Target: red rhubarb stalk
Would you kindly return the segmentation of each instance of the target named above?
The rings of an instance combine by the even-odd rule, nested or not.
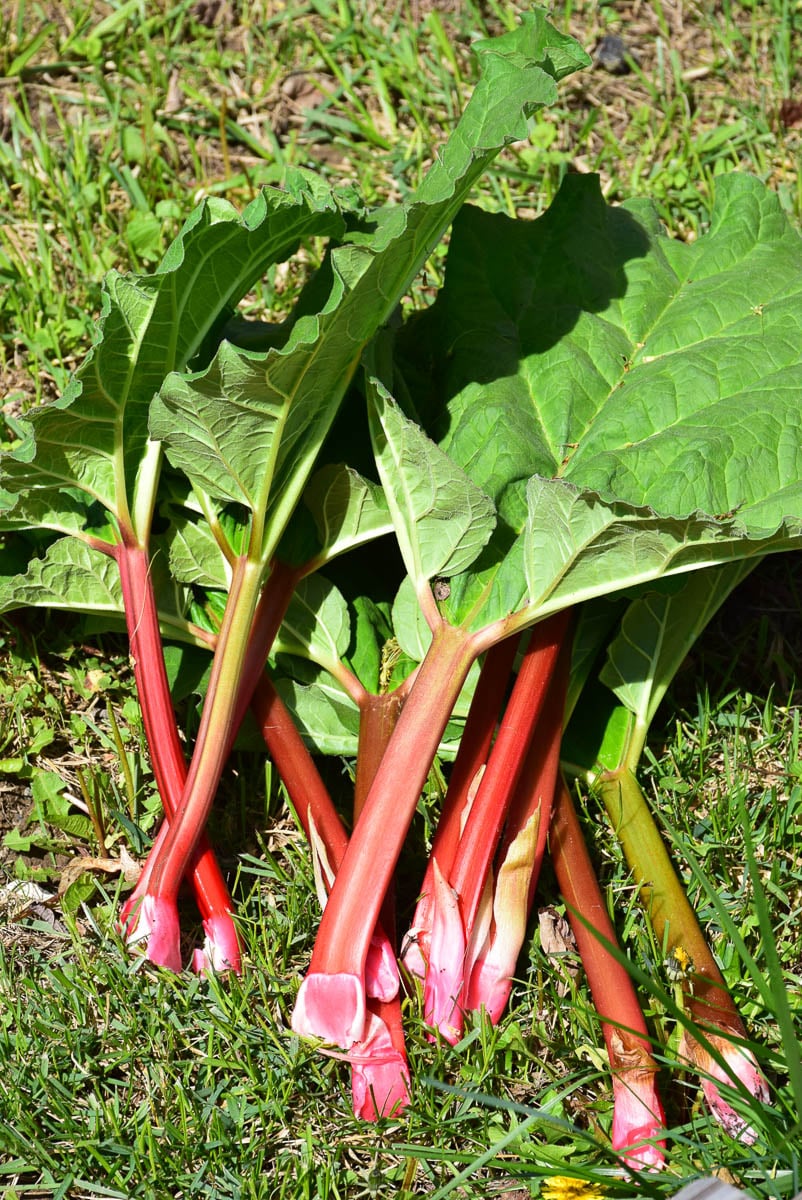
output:
[[[596,1008],[600,1016],[612,1072],[614,1097],[612,1145],[634,1169],[658,1169],[664,1164],[664,1113],[656,1087],[657,1066],[652,1055],[645,1022],[630,976],[619,960],[611,954],[604,943],[617,946],[616,936],[595,875],[568,787],[561,776],[557,785],[549,841],[552,860]]]
[[[543,621],[533,628],[488,764],[469,814],[450,876],[450,883],[460,897],[460,906],[466,929],[472,927],[489,865],[497,847],[511,797],[521,773],[527,752],[547,700],[550,683],[570,619],[570,610],[565,610]],[[562,705],[558,717],[562,722]]]
[[[149,931],[147,955],[150,960],[175,970],[180,957],[176,906],[179,886],[203,833],[222,771],[268,651],[283,616],[299,573],[281,564],[275,564],[268,584],[260,596],[261,567],[244,556],[234,561],[232,582],[214,656],[208,690],[193,755],[180,800],[164,837],[156,840],[146,867],[147,914]]]
[[[464,824],[485,766],[510,679],[520,638],[516,634],[491,647],[485,656],[453,766],[413,920],[402,948],[402,961],[410,974],[424,980],[430,955],[430,941],[434,908],[434,877],[435,861],[442,874],[447,878],[452,868]]]
[[[310,970],[300,989],[293,1015],[293,1029],[305,1036],[317,1037],[346,1049],[364,1036],[366,1020],[365,993],[365,963],[373,931],[415,809],[448,720],[475,657],[487,646],[465,630],[442,624],[435,630],[430,648],[420,666],[378,770],[359,821],[352,836],[321,921]]]
[[[368,1120],[400,1113],[409,1101],[410,1083],[398,995],[398,974],[391,943],[378,926],[370,945],[366,969],[367,1017],[364,1035],[344,1056],[351,1066],[354,1114]],[[290,716],[267,675],[260,678],[251,703],[273,761],[283,781],[310,844],[319,840],[333,879],[344,855],[349,839],[315,765]],[[369,696],[361,721],[354,810],[357,819],[401,707],[401,698],[392,692],[386,696]],[[392,929],[391,912],[381,911],[385,928]]]
[[[347,849],[348,835],[313,760],[290,715],[269,678],[263,674],[257,683],[252,700],[252,708],[263,734],[269,754],[281,777],[305,834],[316,857],[316,866],[323,876],[322,908]],[[389,1001],[398,993],[399,977],[394,951],[382,927],[378,926],[371,941],[366,970],[366,988],[372,996]]]
[[[124,544],[115,548],[114,556],[119,567],[133,669],[155,781],[168,821],[179,805],[188,770],[179,738],[165,669],[157,610],[148,558],[146,551],[137,545]],[[229,969],[239,972],[241,968],[239,940],[231,916],[233,903],[208,840],[203,834],[187,865],[206,936],[204,948],[195,959],[195,965],[218,970]],[[138,885],[123,907],[120,921],[129,927],[129,935],[144,938],[153,933],[153,916],[140,908],[151,874],[147,867]],[[179,941],[174,928],[169,926],[161,953],[173,969],[180,970],[180,954],[176,953]],[[162,844],[167,835],[163,825],[160,839]]]
[[[181,801],[170,822],[168,832],[154,859],[147,891],[151,936],[148,941],[147,958],[159,964],[173,968],[177,948],[171,940],[177,927],[176,912],[179,888],[192,854],[203,832],[236,727],[235,720],[241,678],[260,589],[261,565],[243,555],[234,563],[233,576],[216,649],[196,743]]]
[[[503,826],[531,742],[547,700],[549,686],[571,615],[567,609],[534,626],[485,770],[470,808],[447,881],[458,900],[463,935],[451,946],[446,929],[456,930],[451,899],[441,886],[435,894],[435,909],[439,898],[447,903],[447,912],[440,923],[437,944],[432,943],[424,991],[424,1020],[440,1029],[447,1040],[454,1042],[460,1035],[467,980],[464,954],[460,957],[459,946],[470,946],[478,913]],[[563,702],[559,703],[557,720],[561,728]],[[441,861],[436,864],[446,878]]]
[[[515,967],[522,947],[546,844],[558,774],[565,702],[570,663],[570,641],[566,636],[552,677],[544,710],[528,749],[521,774],[511,801],[498,855],[499,864],[493,889],[492,922],[485,938],[467,952],[470,965],[465,1007],[469,1011],[485,1010],[493,1023],[498,1023],[509,997]]]
[[[389,934],[391,950],[395,949],[395,898],[391,884],[385,894],[380,913],[380,924],[374,934],[366,963],[367,1019],[364,1037],[352,1046],[347,1055],[351,1066],[353,1107],[356,1115],[372,1121],[382,1116],[399,1115],[409,1103],[411,1088],[398,990],[391,999],[376,998],[375,989],[371,989],[371,959],[376,946],[376,935],[384,930]],[[397,689],[392,692],[366,696],[361,708],[353,810],[354,824],[358,824],[386,749],[399,718],[405,698],[405,689]],[[397,973],[397,963],[393,957],[393,965]]]

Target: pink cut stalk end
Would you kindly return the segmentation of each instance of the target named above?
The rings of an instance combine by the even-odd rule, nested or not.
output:
[[[390,1002],[397,996],[400,984],[398,965],[389,940],[383,932],[374,932],[368,951],[365,970],[365,989],[368,996],[384,1002]]]
[[[192,961],[193,970],[197,973],[223,973],[232,972],[238,975],[242,973],[241,953],[239,939],[233,921],[228,913],[217,913],[210,916],[203,921],[205,935],[202,948],[194,951]]]
[[[364,981],[358,976],[347,973],[334,973],[310,972],[303,981],[297,997],[291,1020],[292,1030],[301,1036],[319,1039],[347,1050],[364,1037],[366,1021],[366,1003]]]
[[[737,1112],[721,1093],[718,1084],[724,1084],[731,1088],[738,1082],[760,1103],[770,1103],[768,1084],[759,1070],[751,1052],[724,1037],[708,1033],[707,1038],[721,1055],[726,1064],[726,1070],[720,1066],[700,1044],[686,1032],[683,1038],[682,1053],[702,1075],[702,1090],[713,1115],[729,1136],[748,1145],[754,1144],[759,1135],[743,1116]]]
[[[424,983],[424,1021],[439,1031],[452,1046],[460,1040],[463,1026],[463,1013],[458,1002],[464,986],[466,939],[457,895],[442,874],[435,859],[433,862],[433,885],[434,899],[429,962]]]
[[[639,1170],[661,1170],[665,1164],[664,1115],[661,1102],[657,1091],[654,1071],[633,1069],[613,1076],[613,1089],[614,1107],[612,1137],[612,1148],[619,1152],[630,1167]]]
[[[364,1038],[354,1044],[346,1057],[351,1066],[353,1110],[356,1116],[368,1121],[375,1121],[381,1117],[399,1116],[409,1103],[411,1083],[405,1055],[393,1045],[388,1025],[374,1013],[368,1013]]]
[[[512,977],[498,979],[496,971],[492,970],[486,972],[481,965],[471,973],[470,986],[465,1007],[467,1011],[479,1012],[484,1009],[493,1026],[498,1024],[506,1007],[512,987]]]
[[[142,943],[147,943],[145,951],[147,959],[157,965],[165,967],[179,974],[182,969],[180,941],[180,928],[177,908],[175,902],[148,893],[142,899],[135,911],[124,912],[124,933],[126,942],[129,946],[137,948]]]

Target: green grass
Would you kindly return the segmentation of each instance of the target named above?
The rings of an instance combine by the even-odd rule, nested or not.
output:
[[[125,2],[98,19],[91,4],[44,5],[21,0],[0,17],[0,72],[5,72],[0,167],[0,370],[19,405],[57,393],[87,346],[106,269],[142,269],[155,262],[200,195],[215,191],[242,205],[264,182],[276,182],[287,164],[306,166],[358,186],[369,202],[413,187],[460,108],[474,75],[469,42],[514,22],[515,5],[469,1],[451,14],[412,0],[385,5],[328,0],[242,3],[235,22],[201,25],[193,0],[155,6]],[[540,211],[550,202],[566,169],[599,171],[609,199],[652,195],[673,232],[692,237],[703,223],[721,170],[750,169],[776,186],[790,212],[802,214],[798,130],[783,128],[778,116],[781,100],[791,98],[800,68],[793,54],[802,16],[789,0],[750,5],[646,5],[634,23],[617,6],[565,1],[553,16],[591,48],[607,32],[624,36],[638,60],[631,74],[618,79],[596,69],[564,85],[562,103],[535,123],[530,141],[510,148],[484,189],[482,204],[511,211]]]
[[[351,1116],[346,1072],[293,1037],[287,1021],[314,937],[311,867],[269,767],[243,752],[229,775],[214,835],[235,878],[249,967],[241,980],[174,979],[127,959],[113,928],[114,877],[72,891],[74,912],[55,928],[35,914],[0,926],[0,1192],[7,1195],[156,1197],[202,1195],[303,1198],[534,1195],[555,1173],[602,1181],[612,1197],[634,1194],[609,1151],[610,1097],[599,1024],[580,977],[564,998],[535,932],[508,1013],[498,1029],[474,1021],[459,1046],[431,1045],[409,1001],[410,1057],[416,1080],[414,1103],[405,1118],[366,1128]],[[88,347],[106,270],[150,269],[200,196],[215,192],[242,206],[264,182],[279,182],[286,165],[302,165],[358,187],[368,200],[403,195],[418,180],[473,83],[470,41],[514,22],[514,4],[468,0],[453,13],[410,0],[382,5],[335,0],[239,3],[234,21],[205,26],[192,3],[19,3],[0,13],[0,375],[9,421],[34,402],[56,396]],[[606,835],[596,842],[603,883],[640,982],[670,1098],[670,1168],[637,1194],[670,1197],[685,1179],[723,1169],[756,1196],[789,1198],[802,1190],[800,1081],[792,1066],[800,1044],[802,973],[798,934],[802,896],[802,761],[795,665],[799,662],[797,570],[773,568],[730,603],[656,721],[646,781],[773,1088],[773,1107],[750,1116],[762,1135],[753,1148],[729,1142],[704,1111],[695,1082],[676,1071],[674,995],[620,857]],[[592,48],[606,32],[623,35],[639,58],[628,76],[590,72],[565,85],[559,106],[534,124],[529,141],[509,148],[477,200],[487,207],[523,214],[543,211],[567,170],[599,171],[608,199],[651,195],[673,234],[691,239],[702,229],[721,171],[752,170],[776,188],[789,212],[801,219],[800,132],[779,122],[780,105],[799,91],[798,3],[643,5],[635,21],[628,6],[564,1],[553,17]],[[152,828],[153,793],[123,645],[81,629],[59,645],[51,629],[31,635],[7,623],[0,648],[0,802],[38,806],[17,833],[29,850],[2,854],[3,874],[34,874],[53,888],[66,857],[137,845],[136,827]],[[248,299],[251,310],[286,306],[297,280],[276,274]],[[96,818],[60,802],[64,791],[89,804]],[[584,802],[590,830],[600,827],[593,797]],[[538,902],[557,902],[546,871]]]

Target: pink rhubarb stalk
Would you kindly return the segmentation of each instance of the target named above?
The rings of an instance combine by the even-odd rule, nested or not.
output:
[[[656,1086],[657,1066],[652,1055],[645,1022],[630,976],[620,961],[610,953],[605,944],[618,945],[589,856],[569,790],[561,777],[557,784],[549,843],[559,887],[567,906],[569,918],[596,1007],[599,1013],[612,1071],[614,1104],[612,1138],[613,1149],[621,1153],[625,1161],[634,1169],[659,1169],[665,1163],[664,1114]]]
[[[165,669],[157,609],[147,554],[140,546],[125,544],[114,548],[120,575],[133,669],[154,776],[168,822],[179,805],[188,770],[180,742]],[[203,834],[187,865],[206,936],[204,950],[196,953],[195,965],[219,970],[230,969],[239,973],[241,966],[239,939],[231,916],[233,903],[208,840]],[[129,940],[154,941],[160,960],[176,971],[181,969],[177,913],[150,902],[146,912],[143,901],[151,874],[147,866],[137,886],[122,908],[121,921]],[[163,824],[157,845],[165,840],[168,826]]]
[[[373,999],[368,999],[368,1013],[363,1038],[352,1046],[346,1056],[351,1067],[353,1109],[355,1114],[365,1120],[374,1121],[382,1117],[400,1116],[409,1103],[411,1086],[402,1025],[400,1001],[397,997],[388,1003]]]
[[[137,894],[151,897],[149,908],[164,936],[147,938],[147,958],[172,969],[180,954],[178,941],[168,947],[169,930],[177,930],[177,900],[180,884],[204,838],[204,829],[220,776],[257,680],[261,676],[266,655],[284,615],[298,577],[298,571],[277,562],[259,599],[259,567],[244,557],[235,561],[232,584],[212,666],[212,671],[192,761],[188,771],[184,764],[185,780],[180,798],[151,850]],[[203,920],[206,937],[204,948],[194,959],[195,968],[215,965],[227,956],[228,947],[219,945],[220,922],[216,913]]]
[[[470,964],[459,960],[458,945],[469,946],[474,938],[474,928],[510,802],[523,768],[528,749],[547,701],[549,686],[569,623],[570,613],[565,611],[548,618],[533,628],[487,765],[470,808],[447,881],[458,900],[463,932],[460,941],[448,946],[439,938],[437,957],[432,943],[424,990],[424,1018],[453,1043],[461,1032]],[[563,701],[559,702],[557,719],[561,728]],[[447,893],[441,889],[435,896],[435,909],[438,895],[445,899]],[[455,928],[453,918],[449,917],[450,927]]]
[[[365,1001],[365,965],[372,934],[420,795],[446,725],[475,657],[486,648],[481,639],[444,623],[436,628],[429,650],[419,668],[368,795],[365,808],[351,838],[321,921],[309,972],[300,989],[292,1018],[293,1030],[304,1036],[318,1037],[347,1049],[364,1036],[367,1017]]]
[[[552,678],[543,714],[528,748],[522,772],[513,795],[498,856],[499,865],[494,883],[492,921],[486,935],[468,955],[471,962],[465,1005],[467,1011],[485,1010],[493,1024],[498,1022],[508,1001],[514,972],[523,943],[546,844],[558,774],[566,690],[570,665],[570,640],[565,638]]]
[[[520,637],[514,635],[491,647],[485,657],[450,776],[446,795],[438,822],[419,898],[412,923],[405,939],[401,957],[406,970],[414,976],[424,980],[430,956],[430,941],[434,911],[435,882],[434,875],[436,862],[442,876],[448,876],[452,868],[464,824],[485,767],[512,672]]]
[[[372,938],[366,966],[367,1015],[364,1035],[343,1056],[351,1065],[354,1114],[368,1120],[399,1114],[409,1101],[410,1083],[398,995],[398,974],[393,947],[379,925]],[[316,768],[290,716],[269,679],[263,675],[254,692],[252,706],[272,758],[280,774],[309,841],[326,860],[327,887],[336,876],[349,839]],[[367,697],[363,711],[369,714],[360,724],[360,748],[354,806],[356,819],[401,706],[401,698],[392,694],[386,697]],[[387,928],[393,927],[386,907],[382,915]]]
[[[712,1113],[728,1135],[748,1145],[754,1144],[758,1135],[746,1118],[736,1111],[721,1090],[721,1084],[734,1091],[739,1083],[747,1093],[763,1103],[768,1103],[770,1098],[767,1083],[760,1071],[750,1050],[729,1038],[704,1030],[704,1044],[685,1029],[680,1042],[680,1057],[689,1063],[700,1076],[703,1093]],[[717,1052],[724,1064],[713,1057],[708,1046]]]

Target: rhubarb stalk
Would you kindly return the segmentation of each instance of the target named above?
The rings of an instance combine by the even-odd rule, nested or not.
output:
[[[155,781],[169,823],[179,805],[187,774],[187,768],[178,734],[164,662],[157,610],[148,558],[144,548],[125,542],[114,551],[120,574],[133,669]],[[239,940],[231,916],[233,904],[208,840],[203,833],[187,865],[205,932],[205,947],[193,958],[196,968],[241,970],[241,958]],[[128,939],[153,936],[153,916],[140,908],[151,877],[147,864],[137,887],[124,906],[120,921],[128,931]],[[181,970],[177,919],[167,927],[162,924],[165,940],[160,952],[172,969]],[[164,824],[156,845],[163,844],[168,826]]]
[[[509,998],[514,970],[522,947],[547,840],[558,773],[565,700],[570,663],[570,640],[566,637],[553,673],[543,713],[527,751],[523,769],[510,803],[507,820],[497,857],[499,865],[492,891],[492,919],[484,937],[475,947],[469,947],[470,970],[465,1006],[470,1011],[485,1010],[493,1023],[498,1022]]]
[[[612,1070],[614,1098],[612,1144],[629,1165],[637,1169],[658,1169],[664,1164],[664,1113],[656,1086],[657,1066],[652,1055],[645,1022],[631,979],[624,966],[604,945],[617,946],[616,936],[593,869],[569,790],[561,776],[557,785],[549,842],[554,868],[602,1027]]]
[[[351,1067],[354,1114],[368,1120],[400,1113],[409,1101],[410,1085],[398,993],[398,973],[391,944],[379,925],[371,942],[366,968],[367,1018],[364,1036],[344,1055]],[[287,710],[267,676],[262,676],[255,690],[252,705],[267,746],[311,845],[318,841],[334,879],[349,839],[317,770]],[[401,706],[400,696],[391,692],[388,696],[367,697],[360,726],[360,741],[354,809],[356,819],[396,720]],[[381,915],[386,929],[392,929],[391,914],[385,906]]]
[[[597,787],[640,891],[640,898],[659,942],[684,968],[679,981],[684,1010],[722,1057],[725,1065],[717,1061],[687,1027],[682,1036],[682,1056],[701,1073],[703,1091],[712,1111],[730,1135],[751,1143],[757,1135],[723,1098],[717,1084],[740,1085],[761,1102],[768,1102],[768,1087],[750,1051],[745,1047],[746,1031],[684,889],[676,873],[650,809],[632,770],[625,766],[616,771],[603,773],[597,780]]]
[[[168,817],[151,848],[143,873],[122,914],[129,941],[148,941],[148,959],[180,972],[180,934],[175,904],[181,879],[197,857],[197,845],[203,862],[204,830],[216,787],[259,676],[298,579],[299,571],[276,561],[258,603],[249,636],[245,637],[244,620],[239,621],[239,639],[247,649],[243,662],[233,661],[234,678],[240,673],[239,687],[231,682],[215,693],[232,718],[221,725],[222,737],[214,742],[215,757],[208,768],[210,781],[203,805],[198,805],[190,817],[182,814],[183,829],[180,835],[173,829],[180,806],[184,805],[188,779],[196,777],[197,762],[187,771],[172,713],[168,721],[164,704],[168,703],[169,693],[159,639],[157,643],[163,686],[157,686],[158,672],[149,670],[150,658],[143,659],[143,695],[149,696],[154,688],[154,731],[159,734],[171,724],[175,735],[166,745],[169,752],[163,765],[164,789],[162,802]],[[219,969],[227,962],[240,971],[239,943],[231,919],[232,902],[227,892],[223,896],[210,876],[210,891],[217,908],[204,915],[205,896],[197,896],[207,941],[192,960],[197,971],[209,966]],[[121,554],[121,576],[126,598],[126,613],[131,613],[132,636],[138,645],[145,634],[151,638],[158,635],[158,617],[146,562],[124,548]],[[238,593],[246,559],[236,561],[232,591]],[[212,672],[221,675],[221,654],[215,653]],[[200,732],[210,721],[208,702],[200,722]],[[135,570],[123,570],[130,558]],[[140,656],[133,652],[134,670]],[[232,612],[231,595],[225,612]],[[170,864],[167,878],[163,876],[166,863]],[[231,679],[232,661],[228,660],[228,672]],[[150,709],[143,700],[143,713]],[[221,649],[218,635],[215,650]]]
[[[509,683],[520,638],[512,636],[491,647],[485,656],[450,775],[446,795],[438,821],[426,870],[412,924],[406,936],[401,956],[405,967],[412,975],[424,980],[430,953],[430,939],[434,910],[435,866],[447,876],[451,870],[467,815],[486,764],[501,709]]]
[[[486,646],[462,629],[443,624],[436,629],[429,649],[419,668],[368,795],[365,808],[351,838],[320,925],[309,972],[300,989],[293,1015],[293,1029],[302,1035],[321,1038],[347,1049],[364,1036],[366,1020],[365,993],[365,963],[371,937],[421,792],[451,712],[475,658]]]
[[[354,1044],[348,1053],[352,1074],[352,1092],[354,1113],[371,1122],[381,1116],[399,1115],[409,1103],[411,1087],[398,991],[391,999],[376,998],[369,987],[371,954],[369,950],[366,966],[367,1016],[366,1028],[362,1039]],[[355,826],[359,822],[371,787],[403,707],[406,691],[402,689],[367,697],[361,709],[353,811]],[[381,908],[381,925],[395,946],[395,899],[391,885],[385,893]],[[375,946],[375,933],[370,950]]]
[[[325,907],[328,893],[348,847],[348,834],[301,736],[269,677],[263,674],[256,685],[251,704],[271,758],[279,773],[315,857],[317,871],[322,877],[321,907]],[[366,989],[373,997],[389,1001],[398,994],[399,978],[395,955],[391,944],[380,924],[371,939],[366,968]]]
[[[443,876],[435,893],[432,943],[424,991],[424,1015],[427,1022],[439,1028],[448,1041],[455,1042],[460,1035],[467,980],[465,950],[474,938],[474,926],[486,888],[491,865],[511,800],[524,764],[525,758],[547,698],[549,685],[571,615],[565,610],[534,626],[485,771],[473,799],[450,871],[447,876],[438,858],[437,866]],[[561,729],[563,700],[559,702],[556,721]],[[457,930],[456,896],[461,932]],[[438,901],[444,908],[438,919]],[[437,922],[437,939],[433,934]]]

